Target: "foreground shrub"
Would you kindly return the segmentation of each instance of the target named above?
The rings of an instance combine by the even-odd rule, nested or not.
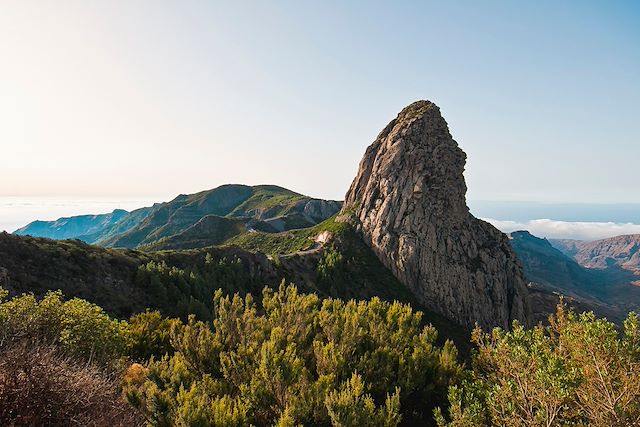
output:
[[[516,323],[510,333],[497,329],[488,335],[476,329],[472,340],[479,347],[474,359],[474,369],[462,385],[450,388],[448,418],[444,417],[442,411],[436,411],[439,426],[550,426],[576,425],[602,427],[640,425],[640,326],[636,315],[631,312],[624,325],[622,335],[611,322],[597,318],[591,313],[576,314],[559,305],[555,316],[550,316],[550,327],[539,325],[528,331]]]
[[[61,355],[54,346],[35,345],[29,342],[23,341],[0,346],[0,426],[45,426],[49,425],[64,426],[141,426],[143,421],[121,397],[119,391],[119,379],[107,376],[99,369],[90,364],[76,362],[69,358]]]
[[[5,301],[7,293],[0,288],[0,344],[27,341],[36,344],[54,345],[66,354],[80,360],[95,362],[102,365],[113,364],[127,353],[127,338],[126,323],[112,319],[99,307],[84,300],[76,298],[64,301],[60,292],[50,292],[39,302],[33,294],[27,294]]]

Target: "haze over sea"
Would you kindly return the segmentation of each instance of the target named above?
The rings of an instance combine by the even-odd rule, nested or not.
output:
[[[605,204],[529,202],[515,201],[468,201],[472,214],[484,219],[506,233],[518,230],[527,230],[538,237],[555,238],[567,238],[585,240],[593,240],[625,234],[640,234],[640,204]],[[159,202],[170,201],[174,196],[161,197],[98,198],[76,197],[0,197],[0,231],[11,232],[35,220],[49,221],[68,216],[109,213],[116,209],[132,210]]]
[[[145,206],[149,206],[156,202],[165,200],[161,200],[146,198],[98,198],[76,197],[4,197],[0,198],[0,231],[12,232],[21,227],[35,220],[51,221],[63,217],[90,214],[101,214],[111,212],[115,209],[131,210]]]

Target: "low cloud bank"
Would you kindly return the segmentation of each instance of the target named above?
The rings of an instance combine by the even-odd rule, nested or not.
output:
[[[498,220],[490,218],[481,218],[490,223],[500,230],[506,233],[521,230],[526,230],[538,237],[558,239],[597,240],[620,235],[631,234],[640,234],[640,224],[626,223],[600,222],[570,222],[547,219],[539,219],[522,222],[503,220]]]

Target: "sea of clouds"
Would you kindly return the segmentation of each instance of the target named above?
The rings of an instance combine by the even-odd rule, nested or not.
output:
[[[521,230],[526,230],[538,237],[561,239],[596,240],[620,235],[631,234],[640,234],[640,224],[628,223],[600,222],[575,222],[561,221],[549,219],[536,219],[523,222],[504,220],[500,220],[489,218],[482,219],[490,223],[500,230],[506,233]]]

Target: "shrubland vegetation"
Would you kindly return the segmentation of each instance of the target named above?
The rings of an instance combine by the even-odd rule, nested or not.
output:
[[[207,252],[204,262],[183,268],[173,266],[169,267],[165,261],[156,262],[151,261],[138,267],[134,284],[143,290],[149,299],[149,306],[159,310],[166,315],[186,319],[189,314],[193,314],[203,320],[212,320],[213,301],[211,297],[216,290],[221,289],[227,292],[238,291],[244,293],[259,291],[257,281],[251,278],[238,258],[216,260]]]
[[[301,292],[312,292],[323,298],[366,299],[377,296],[386,301],[398,300],[424,312],[425,319],[440,331],[440,336],[453,339],[462,353],[468,353],[468,332],[448,320],[419,306],[414,296],[389,272],[349,225],[330,219],[312,228],[274,234],[256,232],[247,234],[242,242],[234,242],[242,247],[211,247],[203,249],[153,252],[107,249],[74,241],[55,241],[0,233],[0,258],[8,273],[8,282],[4,283],[0,273],[0,286],[6,286],[14,295],[24,292],[32,292],[41,297],[49,290],[61,289],[65,295],[82,298],[97,304],[113,317],[126,318],[145,309],[158,310],[165,316],[186,319],[189,314],[195,314],[199,320],[211,321],[213,308],[212,295],[217,288],[226,292],[259,295],[264,284],[279,283],[282,279],[297,284]],[[322,249],[309,254],[299,254],[298,250],[318,248],[315,239],[322,232],[332,236]],[[242,249],[269,254],[271,261],[261,254],[250,253]]]
[[[44,269],[53,262],[65,266],[56,272],[72,270],[76,277],[90,277],[91,265],[132,283],[127,295],[114,295],[114,285],[107,283],[88,295],[115,303],[107,311],[78,297],[65,300],[60,292],[50,292],[39,298],[29,293],[9,299],[6,291],[0,294],[0,425],[193,426],[364,426],[437,425],[441,427],[484,426],[640,426],[640,325],[636,314],[629,314],[623,329],[590,313],[577,314],[561,305],[546,325],[527,329],[516,323],[511,330],[475,331],[472,336],[473,353],[461,357],[453,344],[437,334],[463,341],[449,323],[428,312],[423,314],[409,292],[386,270],[348,225],[329,220],[313,228],[277,234],[251,233],[236,243],[248,249],[270,253],[281,272],[305,260],[295,251],[314,249],[313,237],[324,231],[332,234],[312,265],[312,285],[264,288],[260,276],[250,274],[242,260],[229,249],[152,253],[98,249],[78,243],[23,239],[4,253],[29,254],[29,262]],[[26,267],[12,270],[12,279],[30,280]],[[129,310],[138,314],[121,316]]]
[[[347,223],[337,221],[332,217],[313,227],[280,233],[248,233],[233,239],[228,243],[246,250],[263,252],[273,257],[275,262],[285,266],[295,264],[296,258],[300,258],[300,251],[306,252],[318,247],[315,238],[322,233],[327,233],[331,236],[318,253],[319,259],[312,267],[312,284],[305,289],[325,297],[329,296],[344,299],[368,299],[376,295],[387,301],[398,301],[410,304],[423,312],[425,319],[436,327],[442,336],[452,339],[464,354],[468,353],[469,332],[447,319],[420,306],[413,294],[397,280],[356,233],[352,226]],[[299,286],[303,284],[298,276],[289,274],[285,277]]]
[[[321,299],[316,294],[300,294],[296,287],[282,285],[277,291],[265,287],[261,298],[217,291],[213,295],[211,321],[162,317],[159,312],[142,312],[125,321],[111,318],[95,305],[79,299],[64,300],[59,292],[52,292],[39,300],[28,294],[7,300],[5,291],[0,302],[0,425],[54,425],[255,426],[289,425],[378,426],[414,425],[465,426],[631,426],[640,424],[640,324],[636,314],[630,314],[621,332],[612,323],[588,313],[578,315],[561,305],[548,325],[527,329],[515,323],[512,330],[474,331],[473,340],[476,350],[464,367],[450,341],[438,346],[436,329],[423,323],[422,315],[406,304],[385,302],[375,297],[368,301]]]
[[[559,304],[556,314],[550,317],[548,326],[539,325],[528,330],[515,322],[511,332],[496,329],[489,334],[477,329],[473,335],[473,342],[477,347],[471,370],[467,371],[463,381],[449,390],[448,418],[443,416],[442,410],[436,412],[439,427],[478,426],[635,426],[640,425],[640,329],[640,324],[636,313],[630,313],[624,324],[624,331],[619,331],[613,323],[597,318],[591,313],[577,314]]]
[[[450,342],[441,348],[435,345],[436,333],[434,328],[422,325],[421,314],[400,303],[386,303],[376,298],[368,302],[344,301],[333,299],[320,300],[316,295],[300,295],[295,287],[282,285],[278,291],[265,289],[260,310],[251,297],[215,295],[215,317],[212,327],[191,317],[186,324],[173,324],[170,338],[176,352],[148,363],[144,381],[131,381],[125,391],[128,398],[155,425],[332,425],[360,425],[355,420],[368,420],[369,425],[396,425],[400,418],[417,421],[429,419],[434,405],[443,401],[448,385],[462,371],[456,360],[456,350]]]
[[[111,319],[99,307],[79,299],[64,301],[59,293],[50,293],[40,301],[28,294],[0,303],[1,343],[3,350],[27,349],[41,363],[55,363],[56,358],[67,361],[65,366],[86,370],[100,380],[90,385],[102,384],[101,392],[115,396],[114,407],[123,407],[117,397],[120,390],[131,405],[127,418],[142,416],[151,425],[389,425],[397,425],[400,420],[428,421],[434,405],[444,403],[447,388],[461,372],[455,348],[449,341],[442,347],[435,345],[437,331],[422,322],[421,313],[413,311],[407,304],[384,302],[377,298],[367,301],[322,300],[313,294],[299,294],[295,286],[282,286],[276,291],[266,288],[258,305],[250,294],[225,296],[220,289],[214,294],[214,321],[206,323],[191,316],[186,322],[164,318],[156,312],[141,313],[126,321]],[[4,373],[0,398],[6,397],[7,384],[19,377],[36,384],[46,380],[44,371],[36,376],[22,375],[33,370],[22,365]],[[91,387],[81,380],[66,389],[75,395],[92,394]],[[71,409],[56,403],[48,413],[51,420],[69,413]],[[20,422],[14,418],[17,411],[6,411],[2,425]],[[121,384],[110,382],[114,375],[122,379]],[[12,403],[0,400],[0,407]],[[40,397],[46,407],[48,397]],[[20,387],[34,388],[30,383]]]
[[[121,377],[118,373],[128,361],[127,354],[131,344],[127,332],[127,323],[112,319],[98,307],[80,299],[63,300],[59,292],[50,293],[39,301],[29,294],[6,301],[7,292],[2,291],[0,301],[0,426],[31,425],[96,425],[133,426],[142,424],[143,418],[135,413],[120,395]]]

